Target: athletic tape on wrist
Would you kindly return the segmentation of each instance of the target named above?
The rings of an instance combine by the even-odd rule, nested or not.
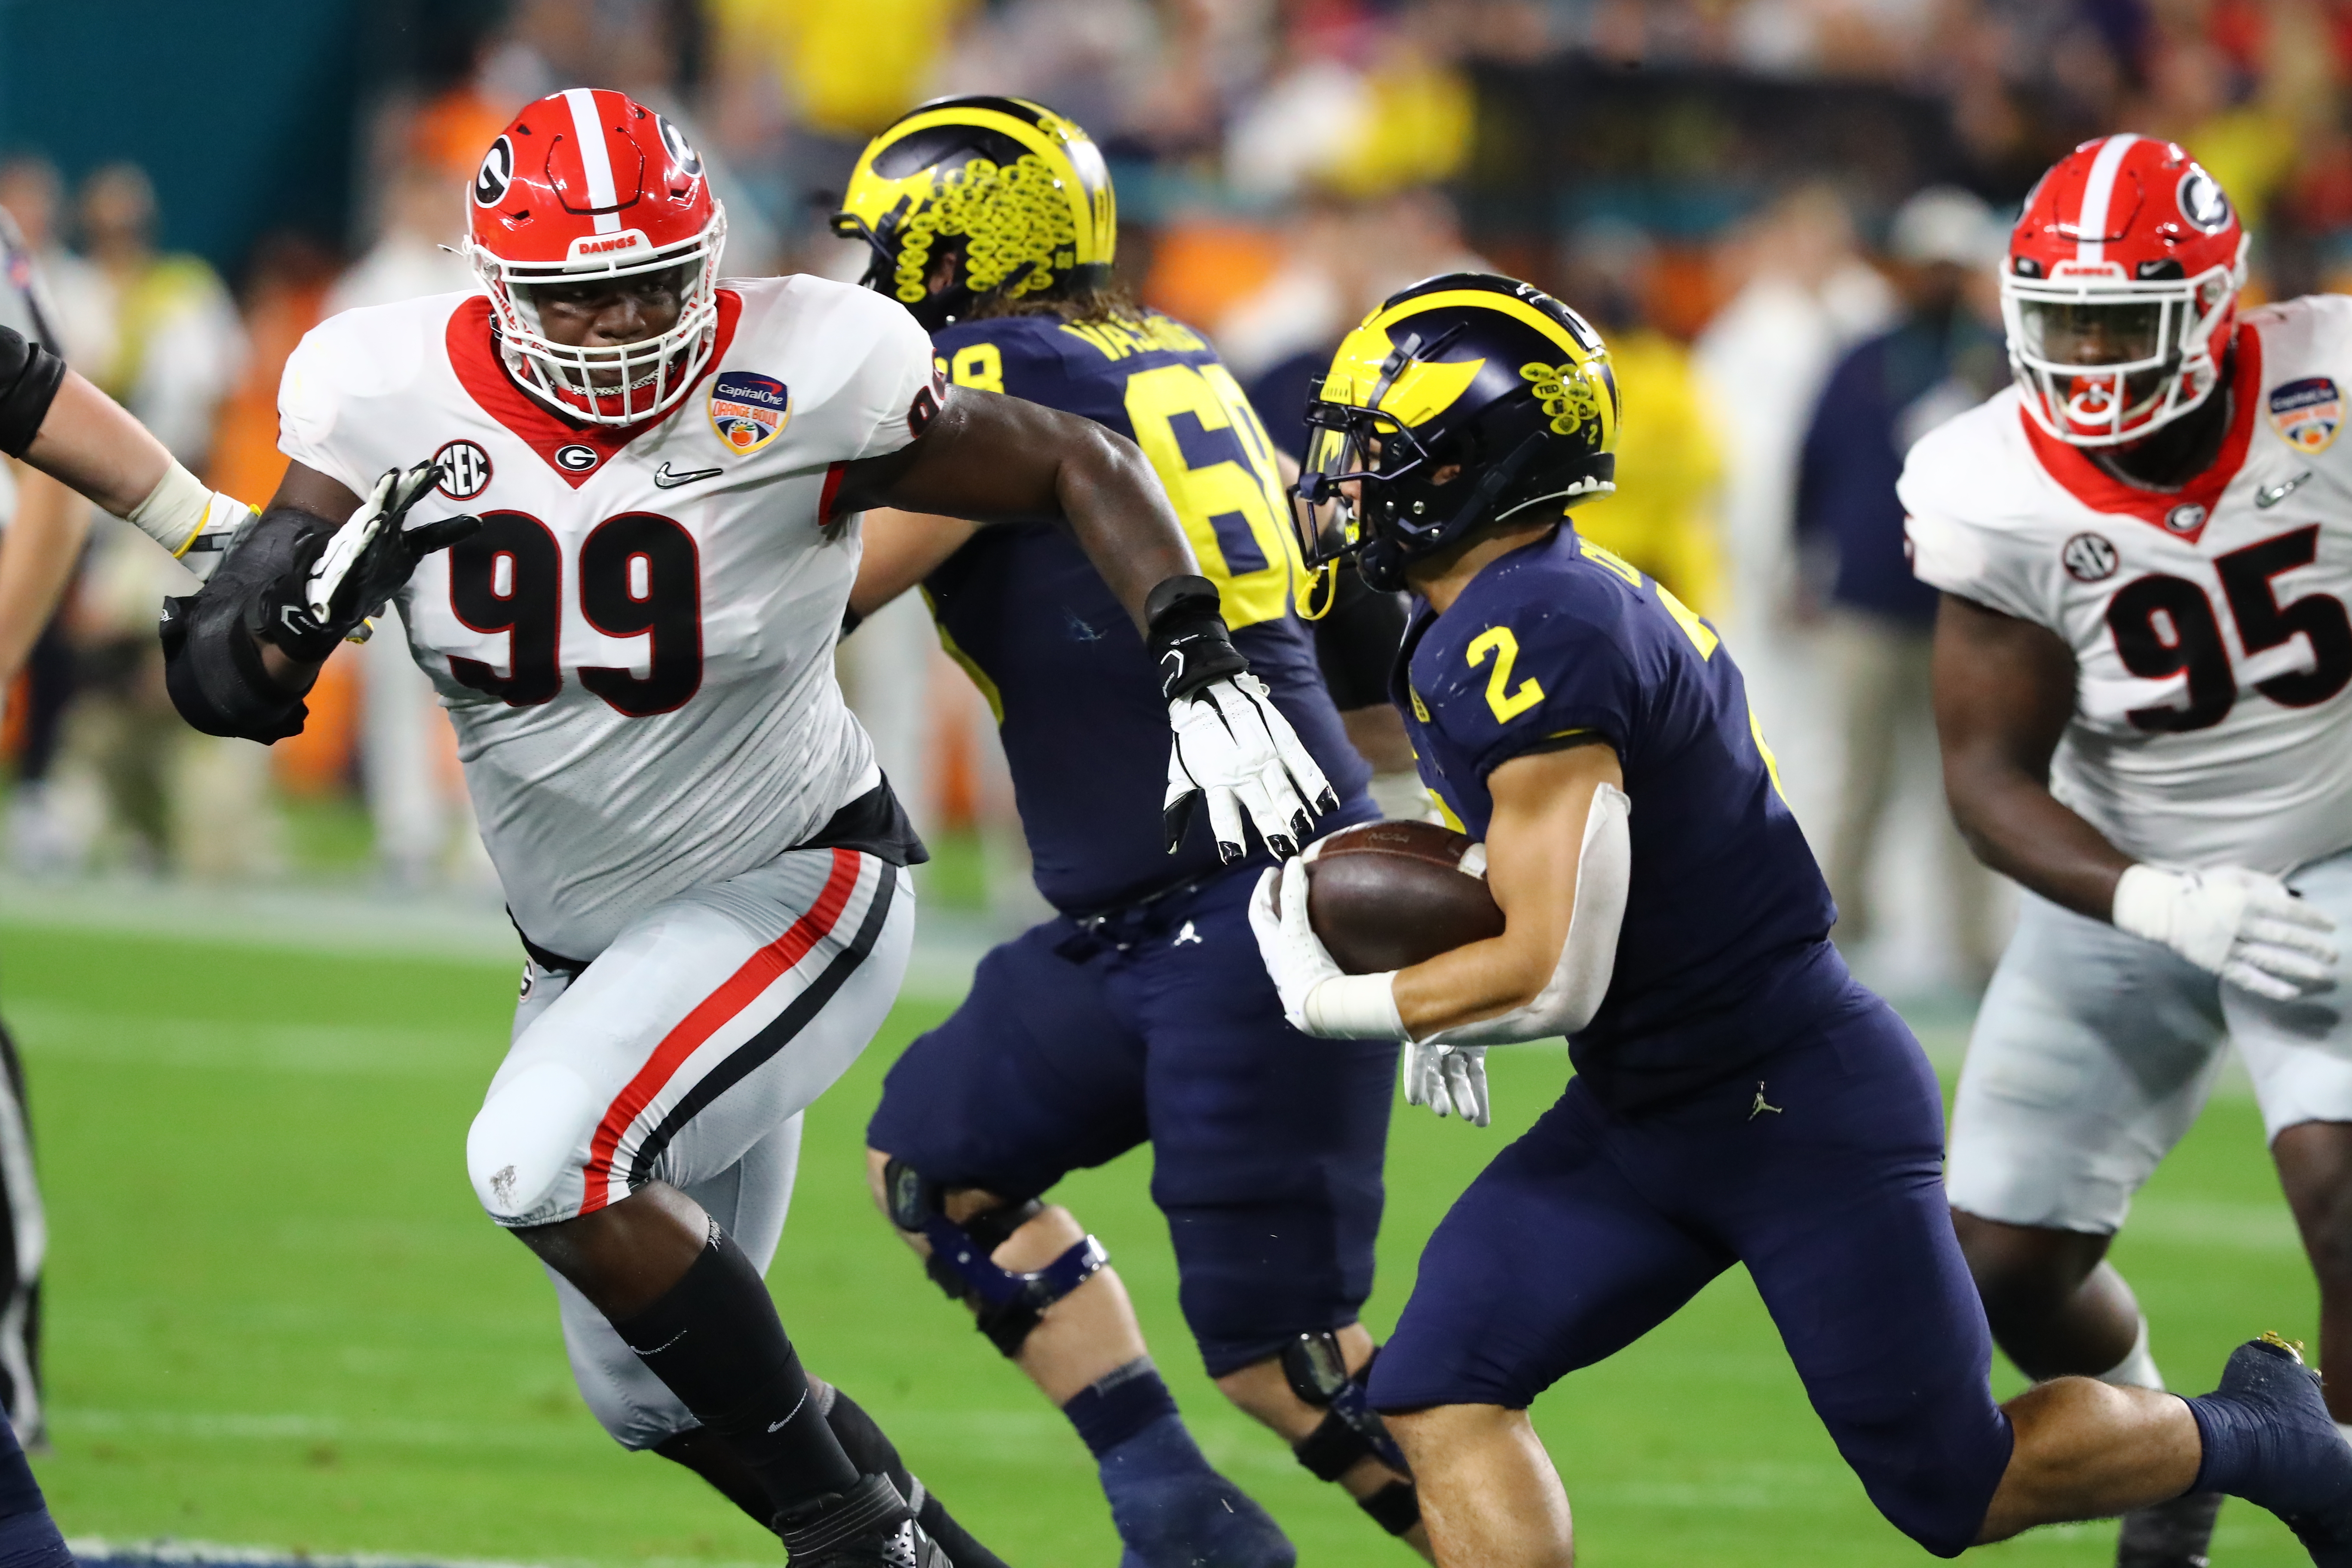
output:
[[[1328,1038],[1408,1038],[1392,991],[1393,971],[1373,974],[1333,976],[1321,981],[1309,991],[1302,1008],[1311,1034]]]
[[[177,557],[182,554],[204,530],[214,500],[214,492],[175,459],[146,497],[122,518]]]

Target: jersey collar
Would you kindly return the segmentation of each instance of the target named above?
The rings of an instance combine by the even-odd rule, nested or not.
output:
[[[543,461],[576,489],[638,436],[677,416],[692,402],[692,391],[667,414],[632,426],[614,426],[574,421],[563,416],[518,385],[498,353],[488,299],[477,294],[453,310],[446,330],[446,353],[459,382],[477,405],[540,456]],[[741,297],[732,289],[718,289],[716,342],[695,384],[712,373],[727,353],[741,310]],[[577,470],[556,460],[560,450],[583,447],[594,452],[597,461]]]
[[[2262,344],[2258,331],[2242,328],[2235,334],[2235,366],[2230,391],[2234,399],[2231,423],[2213,463],[2176,491],[2149,491],[2124,484],[2095,464],[2081,449],[2051,437],[2021,406],[2017,416],[2044,470],[2084,504],[2101,513],[2131,515],[2189,543],[2198,542],[2220,497],[2244,462],[2257,419],[2262,379]]]

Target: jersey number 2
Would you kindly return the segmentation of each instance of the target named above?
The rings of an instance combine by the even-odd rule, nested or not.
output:
[[[672,519],[633,511],[606,519],[591,531],[580,547],[576,569],[581,611],[590,625],[610,638],[646,637],[646,675],[639,677],[624,668],[583,667],[577,671],[583,686],[622,714],[638,718],[676,710],[697,693],[702,671],[698,552],[692,536]],[[449,549],[450,606],[459,621],[474,631],[509,635],[508,674],[483,661],[451,656],[451,674],[465,684],[518,707],[548,703],[561,690],[563,558],[558,540],[538,519],[519,511],[493,511],[483,515],[481,529]]]
[[[2153,574],[2126,584],[2110,602],[2106,616],[2122,663],[2133,675],[2153,679],[2186,675],[2186,703],[2130,710],[2126,717],[2139,730],[2160,732],[2185,732],[2219,725],[2235,705],[2239,684],[2214,607],[2203,588],[2186,578]],[[2285,707],[2309,707],[2335,697],[2352,679],[2352,622],[2341,599],[2315,593],[2282,605],[2274,594],[2273,578],[2315,561],[2318,529],[2315,524],[2221,555],[2214,563],[2244,647],[2250,655],[2280,647],[2300,633],[2309,640],[2313,665],[2258,682],[2255,690]]]

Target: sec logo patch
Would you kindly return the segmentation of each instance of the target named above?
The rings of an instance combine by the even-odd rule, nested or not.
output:
[[[434,456],[445,470],[436,488],[449,499],[464,500],[478,495],[487,488],[492,476],[492,463],[485,449],[477,443],[465,438],[446,443]]]
[[[2062,561],[2069,575],[2078,581],[2087,584],[2102,581],[2115,574],[2119,563],[2119,553],[2110,541],[2099,534],[2088,531],[2075,534],[2067,541],[2062,552]]]
[[[2325,450],[2336,437],[2343,420],[2343,402],[2339,388],[2331,377],[2318,376],[2300,379],[2273,387],[2267,397],[2269,420],[2279,436],[2304,452],[2315,453]]]
[[[745,455],[761,449],[783,430],[791,416],[790,391],[784,383],[772,376],[744,372],[727,372],[716,377],[709,395],[709,416],[715,432],[732,452]]]

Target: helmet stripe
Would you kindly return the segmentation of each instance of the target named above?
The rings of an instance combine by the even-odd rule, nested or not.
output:
[[[2108,215],[2116,181],[2126,153],[2142,138],[2130,132],[2108,136],[2096,154],[2088,175],[2077,222],[2077,261],[2085,264],[2104,262],[2104,237],[2108,228]]]
[[[571,89],[562,93],[570,110],[585,174],[595,233],[616,233],[621,226],[614,174],[593,89]]]

